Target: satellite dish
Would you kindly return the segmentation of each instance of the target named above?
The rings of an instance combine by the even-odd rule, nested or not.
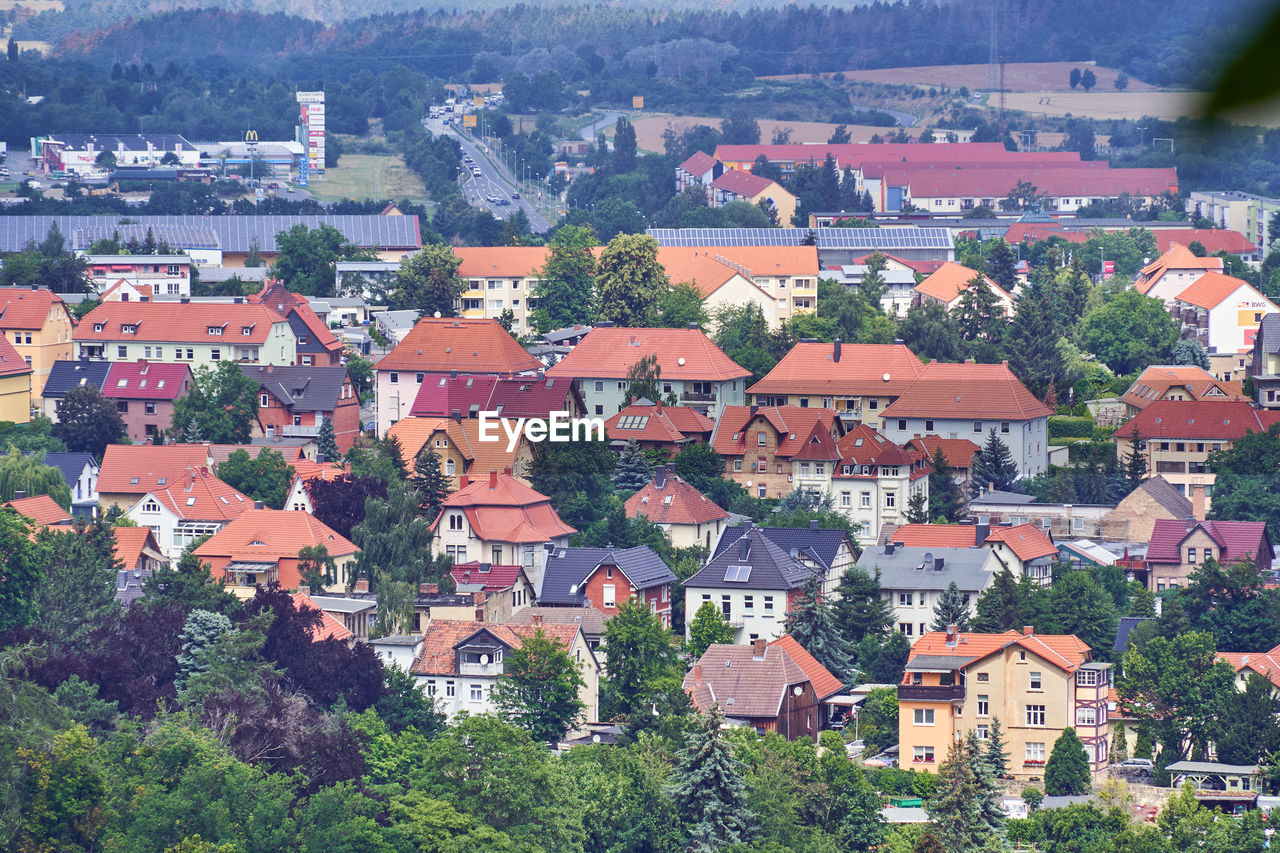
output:
[[[793,689],[793,694],[798,697],[802,695],[804,691],[802,686],[797,685]]]
[[[686,362],[685,357],[681,357],[677,359],[677,362],[679,366],[684,366]]]
[[[882,381],[886,382],[890,381],[891,377],[889,372],[885,372],[882,377]]]
[[[593,744],[598,744],[602,741],[599,734],[592,734],[592,740]]]
[[[480,662],[482,665],[486,665],[490,663],[489,655],[483,653],[480,658]]]
[[[441,318],[441,312],[437,310],[438,311],[434,312],[433,317],[437,319]]]

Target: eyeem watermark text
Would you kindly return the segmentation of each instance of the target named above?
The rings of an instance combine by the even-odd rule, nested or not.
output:
[[[507,440],[507,453],[515,451],[522,433],[530,443],[604,440],[605,428],[603,418],[575,418],[562,411],[550,413],[548,418],[508,418],[495,411],[481,411],[479,415],[479,440],[485,442],[500,442],[499,425]]]

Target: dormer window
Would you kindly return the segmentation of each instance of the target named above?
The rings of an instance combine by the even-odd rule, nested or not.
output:
[[[145,513],[158,513],[159,511],[158,501],[150,500],[143,504],[142,511]]]
[[[137,334],[137,324],[121,324],[121,332],[125,334]]]
[[[251,336],[253,332],[254,328],[256,324],[252,325],[242,326],[242,336]]]
[[[222,336],[224,331],[225,326],[207,326],[207,332],[209,335]]]
[[[105,324],[101,323],[95,323],[93,329],[94,327],[94,332],[99,333],[103,332]]]

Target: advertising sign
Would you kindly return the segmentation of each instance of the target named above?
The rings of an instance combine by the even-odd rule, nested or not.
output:
[[[636,96],[632,98],[632,103],[633,109],[639,110],[644,108],[644,96]]]
[[[301,104],[320,104],[324,102],[325,94],[323,91],[311,91],[307,92],[299,91],[295,93],[297,102]]]
[[[1109,276],[1114,275],[1115,271],[1115,265],[1114,261],[1103,261],[1103,274]]]
[[[473,114],[463,115],[463,126],[469,128],[475,128],[477,125],[477,116]]]

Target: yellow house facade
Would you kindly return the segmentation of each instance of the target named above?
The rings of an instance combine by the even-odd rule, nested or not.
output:
[[[32,370],[28,394],[30,402],[38,406],[48,377],[55,361],[72,359],[74,324],[63,299],[50,290],[10,287],[0,289],[0,332],[14,347],[19,355]]]

